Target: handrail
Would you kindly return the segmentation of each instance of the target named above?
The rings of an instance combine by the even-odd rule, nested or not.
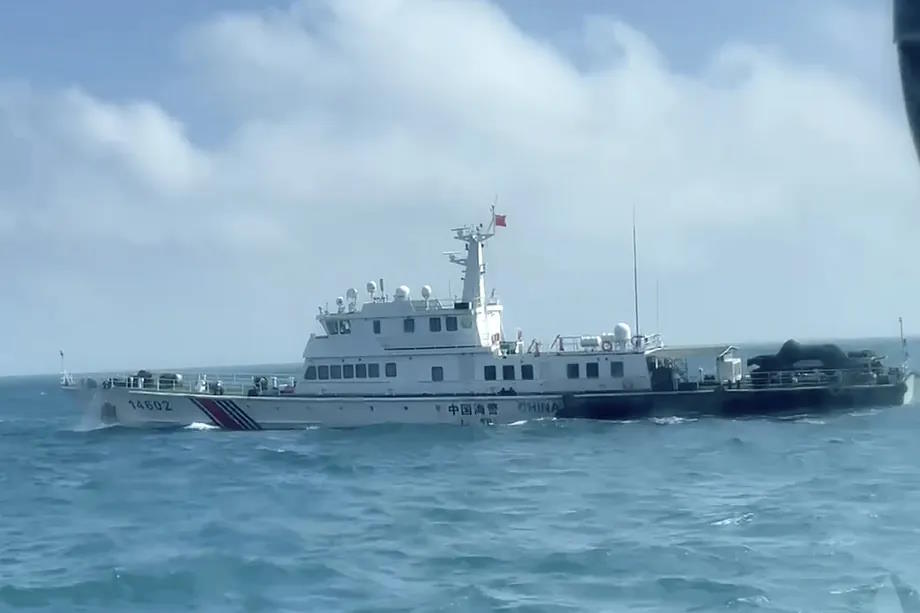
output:
[[[868,367],[836,369],[827,368],[768,371],[757,369],[745,373],[741,381],[736,384],[727,384],[714,377],[696,381],[701,385],[736,387],[743,389],[782,388],[825,387],[842,386],[896,384],[904,379],[906,371],[897,365],[883,369],[872,369]]]
[[[654,334],[647,336],[638,336],[626,341],[613,342],[609,350],[604,348],[604,342],[594,346],[585,346],[582,342],[582,338],[595,338],[601,335],[593,335],[579,336],[558,334],[549,345],[549,351],[554,351],[558,353],[609,353],[622,354],[639,353],[664,348],[664,343],[661,334]],[[533,342],[527,352],[533,352],[534,344]]]
[[[226,373],[196,373],[190,376],[185,373],[144,371],[152,376],[139,376],[139,373],[108,375],[102,378],[101,387],[106,388],[114,387],[159,392],[180,392],[196,394],[204,393],[242,395],[276,395],[293,394],[296,389],[298,376],[288,373],[283,375],[262,373],[252,374]]]

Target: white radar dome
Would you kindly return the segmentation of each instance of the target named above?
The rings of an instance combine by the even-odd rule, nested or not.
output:
[[[421,295],[423,299],[427,300],[431,297],[431,293],[432,289],[429,285],[423,285],[421,289]]]
[[[356,289],[354,288],[349,288],[346,292],[346,297],[350,302],[354,302],[358,297],[358,293]]]
[[[617,341],[625,342],[631,340],[631,330],[628,324],[622,322],[617,324],[614,328],[614,336]]]
[[[345,302],[344,298],[340,296],[336,298],[336,301],[335,301],[338,306],[343,306]]]
[[[396,289],[395,296],[396,300],[408,300],[410,293],[409,287],[405,285],[401,285]]]
[[[373,281],[369,281],[366,285],[366,289],[369,294],[373,295],[377,290],[377,284]]]

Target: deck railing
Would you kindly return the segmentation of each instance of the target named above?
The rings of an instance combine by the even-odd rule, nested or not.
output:
[[[280,395],[293,394],[296,388],[297,376],[289,373],[284,375],[270,374],[223,374],[201,373],[188,374],[182,373],[157,373],[141,372],[132,374],[118,374],[104,377],[97,384],[104,388],[124,388],[138,390],[166,392],[247,395]]]
[[[548,352],[567,353],[578,352],[637,353],[663,348],[664,344],[660,333],[647,336],[636,336],[626,341],[604,341],[598,336],[569,336],[557,335],[549,346]],[[532,342],[529,351],[533,352],[537,344]],[[606,342],[610,342],[609,348],[605,347]]]
[[[714,375],[705,375],[690,382],[701,387],[720,387],[747,389],[823,387],[895,384],[901,382],[907,373],[902,367],[890,367],[872,370],[867,367],[845,369],[821,369],[769,371],[754,370],[746,372],[740,381],[736,382],[719,381]]]

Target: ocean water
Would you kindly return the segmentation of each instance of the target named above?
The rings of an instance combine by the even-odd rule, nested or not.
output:
[[[656,420],[607,423],[544,420],[494,428],[400,427],[282,432],[226,432],[195,427],[168,433],[85,428],[53,377],[0,379],[0,611],[573,611],[920,611],[920,406],[765,419]]]

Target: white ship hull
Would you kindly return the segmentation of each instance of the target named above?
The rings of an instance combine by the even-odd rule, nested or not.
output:
[[[202,423],[228,430],[298,429],[314,426],[335,427],[355,427],[383,424],[431,424],[490,425],[507,424],[530,418],[554,416],[561,407],[561,396],[513,396],[333,397],[212,395],[206,394],[180,394],[119,388],[98,389],[76,393],[84,407],[86,422],[142,428],[173,428]]]

